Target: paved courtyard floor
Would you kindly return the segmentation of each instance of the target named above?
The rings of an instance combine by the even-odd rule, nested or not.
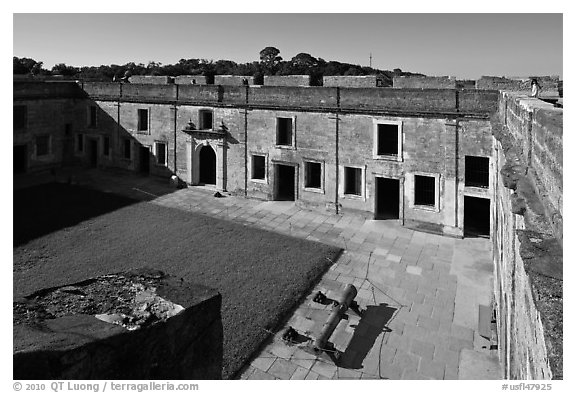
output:
[[[268,202],[231,196],[215,199],[213,190],[200,187],[172,190],[155,178],[119,176],[94,171],[78,176],[77,181],[105,190],[142,197],[152,203],[227,219],[292,236],[338,246],[344,249],[343,254],[285,323],[299,333],[299,343],[287,344],[280,338],[282,331],[270,334],[269,341],[238,377],[245,379],[500,379],[500,371],[497,356],[490,349],[490,340],[481,336],[480,308],[490,305],[493,281],[490,240],[481,238],[458,239],[415,231],[402,227],[396,220],[377,221],[350,214],[335,215],[320,209],[314,211],[300,208],[293,202]],[[330,338],[336,351],[318,356],[309,350],[307,340],[316,338],[331,311],[331,306],[315,303],[312,299],[319,290],[330,299],[338,299],[346,284],[352,284],[359,290],[356,298],[361,314],[349,310]]]

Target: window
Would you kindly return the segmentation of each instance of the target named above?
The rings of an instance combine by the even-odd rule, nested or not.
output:
[[[398,126],[391,124],[377,124],[377,155],[398,155]]]
[[[103,139],[103,155],[107,157],[111,156],[110,155],[110,137],[108,136],[104,136]]]
[[[76,144],[78,153],[79,152],[83,152],[84,150],[84,135],[82,134],[77,134],[76,139]]]
[[[129,160],[131,160],[131,140],[129,139],[124,139],[123,142],[123,158]]]
[[[199,129],[204,130],[213,129],[213,112],[210,110],[200,110],[199,113]]]
[[[15,105],[13,108],[13,129],[16,130],[21,130],[27,128],[27,106],[23,105]]]
[[[435,207],[436,205],[436,181],[435,177],[419,175],[415,175],[414,178],[414,205],[430,206]]]
[[[277,118],[276,139],[276,145],[285,146],[292,146],[293,132],[293,118]]]
[[[148,114],[148,110],[146,109],[138,109],[138,118],[137,131],[140,132],[144,132],[144,133],[148,131],[148,119],[149,121]]]
[[[95,128],[97,125],[97,106],[93,105],[92,105],[88,107],[88,127],[93,128]]]
[[[489,158],[487,157],[465,156],[465,186],[488,188],[489,186]]]
[[[36,136],[36,157],[45,156],[49,154],[50,154],[50,137],[51,136],[47,135]]]
[[[72,132],[73,128],[72,123],[66,123],[65,126],[65,136],[70,136]]]
[[[362,196],[362,172],[361,168],[344,167],[344,194]]]
[[[304,162],[304,187],[307,188],[322,189],[322,164],[318,162]]]
[[[163,142],[155,142],[155,148],[157,164],[160,165],[166,166],[167,164],[167,144]]]
[[[402,121],[378,121],[374,120],[374,137],[373,158],[378,159],[382,159],[402,160]]]
[[[254,180],[266,180],[266,156],[262,155],[258,155],[254,154],[256,155],[252,155],[252,169],[251,178]]]

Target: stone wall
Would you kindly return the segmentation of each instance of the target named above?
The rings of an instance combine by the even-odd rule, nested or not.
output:
[[[529,93],[531,90],[531,82],[532,78],[536,78],[541,88],[541,95],[556,96],[560,95],[560,82],[558,76],[545,76],[523,77],[507,77],[487,76],[483,76],[476,81],[476,88],[483,90],[499,90],[515,92],[522,92]]]
[[[33,323],[23,322],[14,325],[13,379],[132,379],[222,379],[223,331],[221,317],[221,295],[208,287],[188,284],[172,278],[164,278],[157,284],[156,295],[185,308],[177,314],[157,323],[134,330],[128,330],[124,327],[98,319],[94,315],[82,314],[73,314],[37,321]],[[16,301],[19,307],[29,305],[35,300],[33,295]],[[74,288],[81,292],[84,283],[78,283]]]
[[[432,76],[393,76],[393,88],[414,88],[437,89],[456,89],[456,78],[447,76],[440,76],[436,77]]]
[[[498,340],[501,361],[504,366],[504,379],[562,379],[563,349],[563,323],[562,319],[563,289],[562,247],[546,208],[548,196],[540,191],[546,188],[539,179],[544,175],[539,168],[529,164],[526,138],[530,138],[528,113],[539,107],[539,103],[528,98],[502,94],[499,114],[493,121],[494,145],[493,160],[495,169],[492,173],[494,188],[492,211],[492,236],[495,270],[495,306],[497,314]]]
[[[203,85],[207,84],[206,79],[206,77],[202,75],[179,75],[181,76],[176,76],[174,80],[175,84],[183,85],[187,85],[194,84]]]
[[[563,109],[554,107],[553,105],[538,99],[511,93],[502,93],[500,108],[501,118],[515,144],[518,148],[522,161],[528,165],[534,172],[535,181],[543,186],[539,187],[546,214],[558,238],[562,242],[563,191]]]
[[[283,76],[271,75],[264,75],[264,85],[267,86],[310,86],[310,75],[287,75]]]
[[[25,173],[38,172],[60,167],[64,164],[73,162],[73,133],[87,125],[86,107],[83,103],[85,94],[75,82],[52,82],[48,83],[28,82],[14,83],[13,97],[14,111],[24,111],[25,120],[22,128],[14,124],[13,135],[13,145],[19,149],[25,149]],[[38,139],[48,135],[48,154],[39,155],[37,149]]]
[[[390,85],[388,78],[376,75],[368,75],[364,76],[323,76],[323,86],[328,87],[389,87]]]
[[[432,231],[459,236],[463,234],[464,160],[466,155],[489,156],[491,145],[488,113],[497,109],[497,93],[488,91],[467,91],[426,89],[248,86],[154,85],[83,83],[84,90],[90,98],[80,101],[79,122],[82,126],[75,130],[74,139],[80,134],[87,141],[97,141],[101,151],[105,139],[111,140],[111,155],[98,158],[98,167],[114,167],[132,171],[142,171],[147,155],[150,162],[148,173],[168,178],[174,173],[190,184],[198,184],[198,152],[205,146],[210,146],[216,152],[218,179],[217,188],[233,193],[266,200],[275,199],[276,164],[294,165],[296,200],[301,204],[312,207],[351,210],[370,216],[374,214],[376,202],[376,182],[378,177],[397,179],[401,183],[400,214],[402,221],[419,227],[425,222]],[[375,157],[377,123],[399,124],[401,146],[397,157]],[[434,209],[423,209],[414,205],[414,174],[435,176],[438,201]],[[344,167],[361,168],[362,184],[361,196],[344,194]],[[277,146],[276,141],[277,118],[292,118],[293,142],[288,146]],[[305,187],[305,162],[315,162],[321,164],[322,186],[312,189]],[[266,157],[266,175],[264,179],[252,179],[252,163],[254,154]],[[213,124],[212,134],[194,131],[200,126],[200,113],[207,110],[212,112]],[[85,113],[91,105],[98,109],[97,128],[86,127]],[[167,145],[167,165],[158,164],[157,143]],[[138,130],[138,110],[147,110],[148,129]],[[75,161],[90,164],[90,151],[75,151]],[[217,134],[222,131],[226,134],[225,141]]]
[[[142,75],[133,75],[128,78],[129,83],[142,84],[165,84],[174,83],[174,78],[169,76],[162,76]]]
[[[114,167],[132,171],[142,171],[144,160],[151,161],[147,173],[167,177],[174,173],[190,184],[196,184],[198,167],[197,153],[204,146],[212,146],[217,156],[218,188],[234,193],[267,200],[275,198],[276,164],[288,164],[295,166],[296,199],[299,204],[355,211],[367,215],[374,214],[376,199],[376,178],[381,177],[397,179],[401,182],[400,215],[402,221],[418,226],[422,223],[431,224],[434,231],[459,236],[463,234],[464,157],[468,155],[487,156],[486,147],[490,146],[487,113],[496,109],[495,95],[491,92],[445,90],[306,87],[248,86],[154,85],[86,82],[82,85],[89,98],[80,102],[81,111],[74,116],[80,126],[74,132],[74,138],[83,137],[86,143],[97,144],[101,153],[105,139],[110,142],[111,154],[98,157],[98,167]],[[401,148],[398,156],[385,159],[374,156],[376,128],[382,122],[400,125]],[[438,201],[434,209],[420,209],[414,202],[414,174],[435,175]],[[212,111],[214,133],[225,130],[226,142],[205,133],[199,136],[184,130],[191,124],[196,129],[200,124],[200,111]],[[345,167],[362,168],[362,195],[344,194],[343,183]],[[289,146],[276,146],[277,118],[293,118],[293,143]],[[321,164],[322,187],[313,189],[305,188],[305,163],[310,161]],[[252,161],[254,155],[264,155],[266,159],[266,179],[252,179]],[[90,165],[91,151],[75,149],[74,161]],[[86,116],[89,106],[97,108],[97,127],[87,127]],[[167,147],[167,165],[159,164],[156,147],[160,143]],[[138,130],[138,110],[147,110],[148,129]],[[464,109],[462,121],[446,120],[459,117],[459,105]]]
[[[254,77],[252,76],[225,75],[224,75],[214,75],[214,84],[219,85],[237,86],[241,86],[245,84],[244,81],[247,81],[247,85],[254,85]]]

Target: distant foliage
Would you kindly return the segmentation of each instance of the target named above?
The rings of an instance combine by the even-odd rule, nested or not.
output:
[[[414,75],[424,75],[403,71],[399,68],[390,71],[335,61],[327,61],[321,58],[317,58],[308,53],[301,52],[286,62],[280,55],[280,50],[270,45],[259,52],[259,61],[239,64],[231,60],[181,59],[175,64],[165,64],[151,61],[147,64],[130,62],[123,65],[109,65],[74,67],[61,63],[56,65],[50,70],[42,69],[43,63],[30,58],[13,58],[13,74],[54,75],[78,79],[97,81],[107,81],[118,80],[127,74],[132,75],[146,75],[167,76],[190,75],[204,75],[209,83],[214,80],[214,75],[238,75],[253,76],[256,84],[262,84],[264,75],[310,75],[312,85],[322,85],[322,76],[348,76],[379,75],[391,83],[393,76]]]
[[[31,74],[36,75],[40,73],[43,69],[42,68],[43,62],[38,62],[33,59],[29,58],[23,58],[13,57],[13,73],[22,75],[23,74]]]

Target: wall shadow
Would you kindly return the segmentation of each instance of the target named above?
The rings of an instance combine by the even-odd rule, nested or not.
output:
[[[48,183],[14,191],[13,211],[14,215],[13,228],[13,246],[16,247],[34,239],[62,229],[76,225],[84,221],[140,201],[118,195],[78,186],[58,183]]]
[[[393,331],[385,326],[393,316],[397,309],[385,303],[382,303],[376,306],[368,306],[363,312],[359,323],[355,328],[355,332],[349,344],[338,360],[338,366],[343,368],[352,369],[361,369],[363,366],[363,362],[370,350],[373,346],[378,336],[383,332],[388,332]]]
[[[20,175],[18,181],[13,190],[14,201],[13,206],[13,246],[17,247],[34,239],[124,207],[143,200],[151,200],[178,190],[171,182],[173,160],[174,140],[170,139],[166,140],[166,165],[159,165],[153,146],[159,139],[155,132],[145,135],[136,135],[125,128],[105,111],[93,99],[85,98],[84,100],[70,103],[73,109],[68,111],[68,117],[64,118],[62,126],[66,126],[66,132],[61,139],[64,155],[58,165],[68,169],[52,169],[51,175],[32,173]],[[96,107],[96,126],[89,127],[86,115],[90,106]],[[125,158],[124,141],[130,141],[130,158]],[[83,135],[82,149],[79,148],[78,135]],[[185,187],[185,182],[178,178],[179,188]],[[179,157],[181,164],[185,157]],[[89,187],[80,187],[78,183]],[[144,144],[138,138],[144,139]]]

